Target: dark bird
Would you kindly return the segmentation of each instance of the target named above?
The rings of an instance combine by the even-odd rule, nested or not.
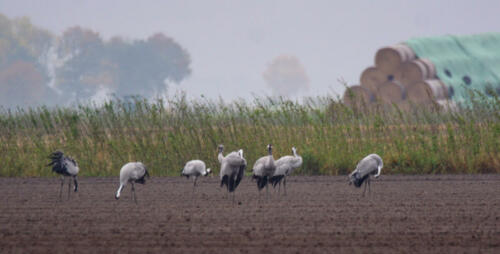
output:
[[[383,167],[383,162],[380,156],[376,154],[370,154],[361,160],[357,165],[355,170],[350,174],[348,178],[349,180],[349,184],[354,184],[354,186],[359,188],[365,182],[365,187],[363,193],[364,197],[366,190],[366,185],[368,185],[370,195],[371,194],[370,183],[371,180],[370,177],[372,174],[376,178],[378,178],[380,174]]]
[[[73,158],[64,155],[63,151],[54,151],[48,158],[52,161],[46,166],[52,166],[52,171],[57,173],[61,175],[61,183],[60,192],[59,198],[62,199],[62,191],[64,183],[65,177],[72,177],[74,184],[74,192],[78,192],[78,184],[77,177],[79,170],[77,162]],[[68,200],[70,196],[71,184],[71,178],[69,178],[68,185]]]

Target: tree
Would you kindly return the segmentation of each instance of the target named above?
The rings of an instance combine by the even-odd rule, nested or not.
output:
[[[289,96],[297,94],[301,90],[306,90],[308,87],[309,80],[304,68],[297,57],[293,56],[281,55],[273,59],[263,74],[263,77],[267,84],[272,90],[275,95],[285,96]]]
[[[33,63],[22,61],[17,61],[0,72],[0,101],[2,106],[33,105],[39,104],[45,102],[45,96],[47,96],[47,89],[44,76]]]

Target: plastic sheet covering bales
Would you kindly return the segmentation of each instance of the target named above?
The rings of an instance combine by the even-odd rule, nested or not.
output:
[[[487,34],[460,36],[447,36],[411,39],[405,42],[413,49],[417,57],[428,59],[435,65],[437,77],[447,85],[452,87],[454,92],[451,99],[460,102],[465,102],[468,96],[466,91],[473,89],[484,92],[487,86],[495,88],[500,86],[500,34],[496,33],[487,33]]]

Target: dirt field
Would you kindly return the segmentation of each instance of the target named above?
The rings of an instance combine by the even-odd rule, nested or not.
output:
[[[415,252],[454,253],[471,252],[500,253],[500,175],[443,176],[384,176],[372,183],[372,195],[361,198],[362,190],[346,184],[346,177],[291,177],[288,181],[288,196],[280,196],[272,190],[267,201],[264,192],[260,200],[254,183],[247,176],[237,190],[234,204],[218,186],[218,177],[202,178],[193,197],[191,181],[181,178],[151,178],[146,185],[137,186],[138,205],[131,201],[130,186],[125,189],[119,202],[114,199],[118,178],[80,178],[80,190],[68,200],[65,187],[62,203],[58,198],[59,178],[4,178],[0,180],[0,253],[55,252],[85,252],[90,253],[145,252],[181,253],[190,252],[217,253],[264,253],[381,252]]]

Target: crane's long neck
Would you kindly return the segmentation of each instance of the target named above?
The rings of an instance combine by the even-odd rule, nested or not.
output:
[[[293,157],[294,155],[293,166],[296,167],[300,167],[302,164],[302,157],[299,155],[297,153],[295,149],[293,149]]]
[[[223,153],[221,150],[218,155],[218,159],[219,163],[223,163],[222,162],[224,158]]]
[[[373,177],[378,178],[381,173],[382,166],[378,166],[378,170],[376,175]]]
[[[274,158],[273,157],[272,152],[272,148],[269,148],[268,150],[269,156],[268,154],[269,160],[268,158],[266,165],[264,165],[268,168],[274,168],[275,166]]]
[[[119,199],[120,197],[121,192],[124,187],[124,185],[122,184],[120,184],[120,187],[119,187],[115,196],[116,199]]]

